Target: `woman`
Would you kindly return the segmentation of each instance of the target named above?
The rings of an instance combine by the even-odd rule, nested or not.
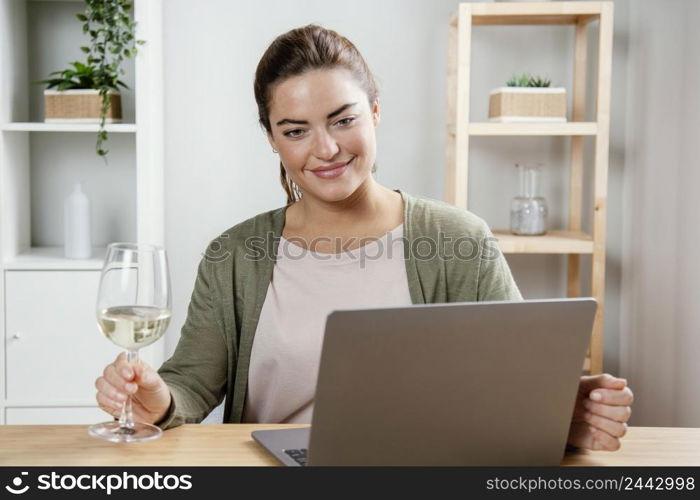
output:
[[[224,422],[310,422],[325,316],[336,308],[395,306],[423,303],[522,299],[503,256],[488,245],[491,235],[484,221],[465,210],[382,187],[374,178],[376,151],[375,130],[381,120],[377,87],[367,64],[351,42],[332,31],[311,25],[284,33],[271,44],[258,65],[254,86],[260,121],[274,152],[280,155],[281,179],[289,204],[240,223],[213,240],[200,264],[186,320],[175,354],[157,372],[142,362],[129,365],[121,354],[96,381],[98,404],[107,412],[117,417],[127,394],[133,396],[134,419],[169,428],[185,422],[199,422],[225,398]],[[582,377],[569,437],[570,445],[595,449],[618,450],[630,415],[633,396],[624,380],[607,375]]]

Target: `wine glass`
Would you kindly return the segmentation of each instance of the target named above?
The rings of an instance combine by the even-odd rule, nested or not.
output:
[[[115,344],[127,350],[129,363],[138,359],[138,348],[152,344],[161,337],[169,325],[171,314],[171,303],[170,282],[166,251],[158,246],[136,243],[113,243],[108,246],[101,274],[96,307],[98,326],[105,336]],[[159,438],[162,434],[161,429],[153,425],[133,421],[131,396],[127,396],[118,421],[110,421],[92,425],[88,430],[91,436],[113,442],[141,442]]]

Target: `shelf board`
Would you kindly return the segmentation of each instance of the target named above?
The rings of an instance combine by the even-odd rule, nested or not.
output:
[[[27,251],[10,259],[4,263],[4,270],[101,270],[106,252],[106,247],[93,247],[93,256],[89,259],[69,259],[64,256],[64,247],[60,246],[58,247],[33,247]]]
[[[555,123],[530,122],[520,123],[479,122],[472,122],[468,124],[469,136],[595,136],[598,131],[598,126],[596,122],[577,122]],[[451,134],[455,135],[455,128],[453,124],[449,128]]]
[[[526,3],[474,3],[470,5],[473,25],[575,25],[581,22],[586,23],[600,18],[601,10],[600,3],[596,2],[528,2]],[[451,26],[457,26],[457,13],[455,13],[450,20]]]
[[[494,236],[498,240],[499,247],[504,254],[518,254],[522,253],[531,254],[593,254],[593,242],[591,236],[585,233],[578,231],[564,231],[562,230],[550,231],[545,235],[539,236],[522,236],[514,235],[507,230],[493,230]]]
[[[98,124],[45,123],[43,122],[11,122],[2,124],[2,131],[9,131],[52,132],[88,132],[95,133],[100,129]],[[137,129],[136,124],[130,123],[119,123],[117,124],[107,124],[105,128],[108,133],[135,133]]]

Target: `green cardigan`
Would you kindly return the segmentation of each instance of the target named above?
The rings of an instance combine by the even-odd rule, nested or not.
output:
[[[225,399],[224,422],[241,423],[247,387],[249,365],[254,336],[260,313],[273,272],[275,257],[285,221],[286,206],[256,216],[232,227],[211,242],[199,266],[186,320],[174,355],[162,365],[158,372],[172,391],[172,403],[167,415],[158,425],[165,429],[185,423],[198,423]],[[416,197],[398,190],[404,201],[404,255],[410,295],[413,304],[497,300],[522,300],[521,295],[486,223],[470,212],[439,201]]]

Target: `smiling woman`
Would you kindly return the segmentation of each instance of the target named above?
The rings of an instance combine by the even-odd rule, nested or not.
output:
[[[373,130],[366,130],[369,125],[376,127],[379,122],[378,89],[373,75],[361,54],[349,40],[333,31],[311,25],[282,34],[274,40],[261,59],[256,70],[254,89],[259,112],[259,122],[266,131],[274,151],[287,144],[275,140],[278,135],[291,139],[303,140],[306,148],[315,147],[322,156],[336,156],[338,145],[333,145],[330,137],[323,137],[321,127],[334,138],[336,132],[344,129],[350,132],[341,135],[347,143],[354,140],[354,146],[363,148],[362,160],[369,163],[373,172],[376,152]],[[301,146],[280,149],[280,175],[289,203],[301,199],[303,180],[297,176],[291,163],[300,155]],[[311,109],[316,112],[317,124],[296,113],[307,114]],[[344,172],[330,172],[324,175],[319,172],[321,178],[337,178]],[[323,170],[334,165],[322,164],[315,167]],[[295,158],[287,158],[286,152],[296,152]],[[361,168],[360,161],[354,161],[354,168]],[[350,157],[335,163],[348,163]],[[308,172],[315,168],[308,165]],[[279,104],[280,100],[285,104],[284,108]],[[314,143],[309,145],[311,135]],[[302,128],[292,128],[301,124]]]
[[[316,201],[335,202],[346,199],[364,183],[372,183],[373,179],[370,174],[376,158],[375,128],[379,122],[379,104],[375,101],[370,109],[364,91],[347,69],[321,69],[306,72],[302,75],[289,78],[275,86],[272,95],[269,115],[272,126],[267,135],[272,147],[279,152],[283,180],[286,176],[287,185],[296,186],[290,193],[306,195],[305,204]]]
[[[371,72],[353,44],[334,31],[311,25],[286,32],[274,40],[257,65],[254,89],[262,128],[275,153],[279,153],[281,182],[287,196],[287,204],[237,224],[212,241],[200,264],[188,312],[175,353],[157,372],[142,363],[132,367],[122,357],[107,367],[96,383],[101,407],[115,416],[127,394],[133,395],[134,414],[165,429],[187,422],[199,422],[225,399],[223,422],[309,423],[314,405],[316,382],[326,319],[332,310],[404,306],[429,303],[522,300],[508,267],[484,221],[466,210],[382,186],[373,177],[377,148],[375,131],[380,121],[378,90]],[[633,397],[624,380],[602,375],[582,378],[568,442],[593,449],[618,449]]]

